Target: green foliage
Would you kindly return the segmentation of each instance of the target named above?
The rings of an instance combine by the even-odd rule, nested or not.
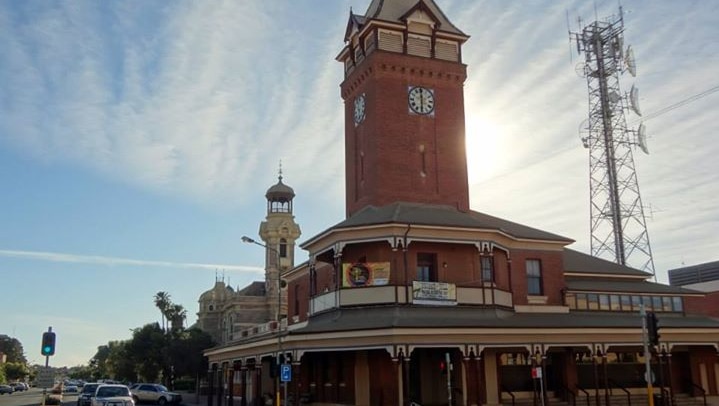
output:
[[[24,355],[24,350],[22,345],[20,341],[7,335],[1,334],[0,337],[0,352],[6,354],[7,357],[6,362],[16,362],[18,363],[27,364],[27,360]],[[39,345],[41,336],[38,334],[38,349],[37,347],[38,355],[40,350]]]
[[[4,364],[0,364],[0,384],[5,384],[7,383],[7,379],[5,373],[5,368]]]
[[[204,350],[215,345],[210,335],[197,328],[185,330],[183,326],[187,311],[180,305],[172,304],[168,292],[158,292],[154,298],[155,305],[161,310],[162,323],[153,323],[134,329],[131,340],[114,341],[99,347],[97,352],[90,362],[87,370],[77,372],[81,375],[91,375],[91,380],[95,380],[108,378],[122,381],[135,382],[141,381],[152,382],[162,382],[171,387],[169,378],[174,377],[175,388],[179,385],[193,389],[195,380],[198,374],[205,374],[208,367],[206,358],[202,354]],[[165,328],[165,320],[173,326],[169,330]]]
[[[18,362],[6,362],[4,366],[6,378],[9,381],[13,381],[22,380],[30,374],[30,371],[26,364]]]

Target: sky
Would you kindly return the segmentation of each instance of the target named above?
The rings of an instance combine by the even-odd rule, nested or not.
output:
[[[131,330],[161,319],[152,297],[161,290],[188,311],[188,323],[195,323],[199,296],[220,278],[236,288],[263,278],[263,249],[240,241],[243,234],[255,238],[266,213],[265,191],[276,182],[281,161],[284,182],[295,189],[294,215],[302,230],[300,243],[344,219],[343,104],[339,90],[344,68],[334,59],[341,50],[350,9],[363,15],[370,0],[118,1],[0,0],[0,332],[20,340],[30,363],[42,363],[40,337],[50,326],[57,334],[57,354],[50,359],[51,366],[86,365],[101,344],[131,338]],[[570,43],[567,29],[619,13],[617,0],[592,2],[579,0],[435,0],[451,21],[471,37],[462,48],[469,75],[465,85],[466,138],[472,209],[574,239],[573,249],[590,252],[588,151],[582,147],[578,128],[588,115],[587,82],[574,71],[582,59]],[[719,95],[718,1],[624,0],[625,42],[634,48],[638,75],[622,79],[622,90],[638,86],[650,154],[635,151],[634,157],[658,281],[666,283],[669,269],[718,260],[719,126],[716,116]],[[638,127],[639,117],[627,112],[629,127]],[[307,252],[300,252],[295,263],[307,260]]]

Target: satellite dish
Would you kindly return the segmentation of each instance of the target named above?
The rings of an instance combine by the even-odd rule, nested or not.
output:
[[[626,67],[630,74],[634,77],[636,76],[636,65],[633,51],[630,44],[627,48],[627,49],[625,53],[625,61]]]
[[[587,118],[580,123],[579,130],[579,135],[582,142],[583,147],[587,149],[590,147],[590,142],[591,136],[588,122]]]
[[[638,116],[642,116],[641,111],[639,107],[638,100],[638,90],[633,84],[630,91],[629,101],[630,103],[630,107]]]
[[[642,122],[639,127],[638,130],[638,144],[640,148],[644,153],[648,155],[649,153],[646,140],[646,132],[645,127]]]

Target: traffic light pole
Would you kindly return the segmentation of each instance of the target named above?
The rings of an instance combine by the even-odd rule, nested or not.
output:
[[[647,314],[643,304],[640,307],[640,312],[642,323],[642,337],[644,353],[645,365],[645,378],[647,385],[648,406],[655,406],[654,402],[652,381],[651,360],[651,353],[649,350],[649,339],[647,329]]]

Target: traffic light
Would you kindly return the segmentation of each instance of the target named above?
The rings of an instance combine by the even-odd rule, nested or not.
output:
[[[660,339],[658,319],[654,312],[648,312],[646,315],[646,320],[648,340],[650,344],[655,346],[659,344],[659,339]]]
[[[447,371],[447,366],[445,362],[446,361],[440,361],[439,367],[441,376],[442,375],[446,375]]]
[[[41,354],[44,356],[52,356],[55,352],[56,336],[54,332],[44,332],[42,338]]]

